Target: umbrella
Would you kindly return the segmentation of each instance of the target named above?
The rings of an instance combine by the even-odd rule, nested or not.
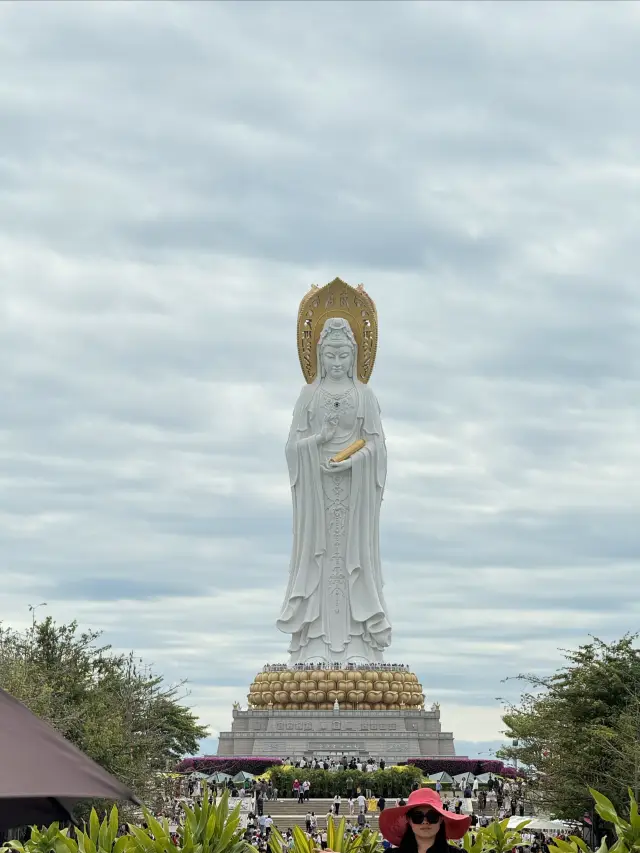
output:
[[[254,775],[250,773],[244,771],[240,771],[239,773],[235,775],[232,779],[233,782],[242,783],[249,781],[254,779]]]
[[[223,784],[232,779],[230,775],[220,771],[217,771],[208,777],[208,781],[217,784]]]
[[[188,774],[191,778],[195,779],[204,780],[208,779],[208,778],[207,774],[197,771],[193,771],[192,773]]]
[[[471,772],[459,774],[453,777],[453,781],[454,781],[463,788],[467,786],[472,784],[475,778]]]
[[[439,772],[429,776],[429,781],[434,782],[439,782],[443,784],[449,784],[453,782],[452,778],[449,774],[444,771]]]
[[[72,819],[71,810],[79,800],[89,799],[127,800],[140,803],[132,792],[4,690],[0,689],[0,831],[28,824],[48,824],[54,821],[66,822]]]

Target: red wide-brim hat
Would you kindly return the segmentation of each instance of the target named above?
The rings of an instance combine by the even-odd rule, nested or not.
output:
[[[460,840],[470,828],[471,818],[466,815],[460,815],[445,810],[439,794],[427,788],[423,788],[411,793],[406,805],[383,810],[379,818],[379,829],[384,838],[397,848],[400,844],[408,826],[407,813],[416,807],[428,807],[442,815],[448,840]]]

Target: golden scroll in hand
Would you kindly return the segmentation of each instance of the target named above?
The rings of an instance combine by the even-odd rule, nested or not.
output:
[[[354,442],[343,450],[339,452],[333,457],[330,460],[330,462],[339,463],[345,461],[355,454],[358,451],[364,447],[366,443],[362,438]]]

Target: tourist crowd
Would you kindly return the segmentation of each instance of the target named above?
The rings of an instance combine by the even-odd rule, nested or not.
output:
[[[345,817],[347,834],[357,834],[370,827],[372,814],[382,814],[387,808],[406,806],[406,801],[402,797],[389,801],[383,796],[373,796],[371,791],[356,790],[344,797],[337,793],[333,797],[326,815],[319,815],[312,805],[311,785],[301,772],[301,778],[295,780],[291,794],[307,807],[303,822],[306,834],[319,849],[327,849],[327,821],[331,817],[337,820]],[[482,790],[475,784],[445,792],[441,783],[436,783],[436,792],[441,800],[443,811],[469,816],[471,828],[488,826],[495,817],[502,818],[523,813],[525,807],[519,783],[490,778],[489,782]],[[254,780],[247,783],[246,788],[234,785],[230,790],[231,797],[240,803],[246,839],[261,853],[268,853],[270,836],[277,827],[266,803],[278,799],[278,792],[270,781]],[[168,818],[174,832],[178,831],[182,802],[191,805],[201,803],[205,789],[197,779],[188,779],[183,783],[182,792],[188,796],[177,797],[158,811],[157,816]],[[532,832],[523,834],[524,853],[549,853],[550,837],[542,833]],[[289,828],[282,832],[285,844],[290,850],[294,847],[293,834]],[[208,795],[211,800],[222,791],[209,790]],[[386,850],[392,845],[383,840],[383,846]],[[305,765],[313,769],[314,761]]]
[[[385,760],[381,759],[377,760],[371,757],[364,759],[353,756],[349,758],[345,755],[340,758],[329,756],[322,758],[315,757],[308,759],[303,758],[299,759],[283,758],[282,761],[284,765],[292,766],[298,769],[321,770],[336,772],[349,770],[363,772],[374,772],[378,770],[384,770],[386,766]]]

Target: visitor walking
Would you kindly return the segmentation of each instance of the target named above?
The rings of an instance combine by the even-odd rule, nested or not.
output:
[[[340,795],[337,793],[335,794],[333,804],[334,802],[334,812],[336,816],[339,816],[341,803],[342,801]]]

